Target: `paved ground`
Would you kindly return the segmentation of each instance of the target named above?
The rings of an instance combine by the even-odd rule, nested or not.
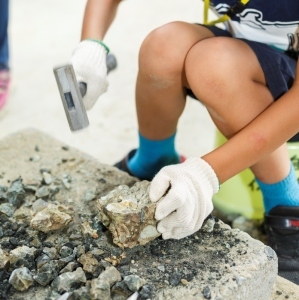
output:
[[[81,24],[85,2],[81,0],[54,0],[50,1],[30,0],[11,0],[10,23],[10,35],[12,82],[10,98],[4,114],[0,114],[0,138],[24,128],[32,127],[37,128],[93,156],[103,163],[111,164],[120,159],[129,150],[137,145],[137,125],[134,104],[134,96],[135,80],[137,72],[137,57],[139,47],[144,37],[153,29],[165,23],[175,20],[183,20],[191,22],[200,22],[202,18],[202,2],[197,0],[135,0],[125,1],[120,5],[117,18],[108,33],[105,40],[118,60],[119,68],[109,75],[110,86],[108,92],[102,96],[92,111],[88,113],[90,124],[89,128],[77,133],[70,132],[65,116],[53,72],[53,67],[69,61],[72,50],[80,39]],[[201,104],[188,99],[187,106],[180,123],[177,144],[179,151],[187,155],[202,155],[213,148],[214,140],[214,127],[205,109]]]

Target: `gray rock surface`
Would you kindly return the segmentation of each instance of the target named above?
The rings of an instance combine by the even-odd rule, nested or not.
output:
[[[225,299],[263,300],[270,299],[277,272],[277,259],[273,250],[240,230],[231,228],[212,216],[208,218],[202,230],[189,237],[179,240],[163,240],[159,237],[144,245],[138,245],[133,248],[124,250],[112,244],[112,236],[101,224],[97,218],[98,211],[96,200],[106,195],[120,185],[132,186],[137,180],[111,166],[103,165],[84,153],[77,151],[41,132],[34,130],[26,130],[8,137],[0,142],[0,158],[1,172],[0,185],[10,188],[13,181],[21,177],[27,190],[24,196],[21,185],[17,188],[19,194],[12,203],[17,210],[12,217],[1,217],[5,221],[3,225],[3,236],[0,241],[2,257],[7,260],[7,254],[21,247],[20,243],[28,243],[27,247],[37,249],[34,257],[27,262],[35,274],[33,278],[42,274],[27,291],[21,292],[12,289],[8,290],[8,299],[57,299],[61,296],[67,299],[82,297],[97,297],[99,292],[108,297],[120,297],[133,294],[123,278],[140,278],[139,291],[139,299]],[[46,233],[28,226],[34,214],[31,206],[40,197],[34,195],[34,184],[38,189],[43,185],[56,192],[43,197],[44,201],[57,205],[64,205],[73,211],[73,218],[64,228]],[[69,270],[58,275],[70,262],[76,262],[83,266],[78,260],[83,254],[92,253],[87,255],[97,260],[98,267],[93,275],[79,267],[74,271],[71,266]],[[114,265],[122,279],[112,286],[99,276]],[[47,184],[43,179],[44,169],[51,170],[52,182]],[[9,270],[0,270],[1,275],[5,278],[17,267],[14,262]],[[56,278],[46,286],[41,285],[57,273]],[[86,195],[89,190],[94,190],[94,198],[88,196],[86,202]],[[7,202],[6,188],[0,202]],[[2,283],[4,288],[8,288],[6,278]],[[138,286],[138,282],[129,281],[133,286]],[[68,282],[66,277],[74,279],[73,283]],[[55,272],[49,274],[50,265]],[[25,218],[27,211],[32,212]],[[1,264],[7,268],[7,262]]]

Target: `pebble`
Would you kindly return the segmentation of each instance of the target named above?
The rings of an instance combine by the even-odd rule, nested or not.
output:
[[[28,289],[34,282],[32,275],[28,268],[24,267],[16,269],[11,273],[10,279],[9,277],[9,282],[16,290],[20,291],[24,291]]]
[[[209,287],[207,286],[205,286],[202,293],[203,293],[204,298],[207,299],[211,299],[211,292]]]

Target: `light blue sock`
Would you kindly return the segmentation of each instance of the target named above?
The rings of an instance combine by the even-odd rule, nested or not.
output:
[[[293,165],[291,162],[291,168],[289,173],[287,177],[281,181],[277,183],[273,184],[267,184],[263,183],[257,179],[256,180],[261,190],[263,197],[264,205],[266,213],[276,206],[299,206],[299,186]]]
[[[133,157],[128,161],[128,166],[132,174],[141,179],[151,180],[159,170],[163,167],[167,165],[176,164],[180,162],[180,158],[175,148],[175,134],[166,139],[160,140],[150,140],[144,137],[139,133],[139,147]]]

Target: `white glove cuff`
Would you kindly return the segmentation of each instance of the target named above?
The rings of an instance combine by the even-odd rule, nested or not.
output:
[[[183,164],[187,167],[191,169],[197,179],[198,178],[199,180],[203,180],[211,183],[212,191],[213,189],[213,194],[217,193],[219,190],[220,186],[218,178],[212,167],[204,160],[200,158],[196,157],[189,157]]]

